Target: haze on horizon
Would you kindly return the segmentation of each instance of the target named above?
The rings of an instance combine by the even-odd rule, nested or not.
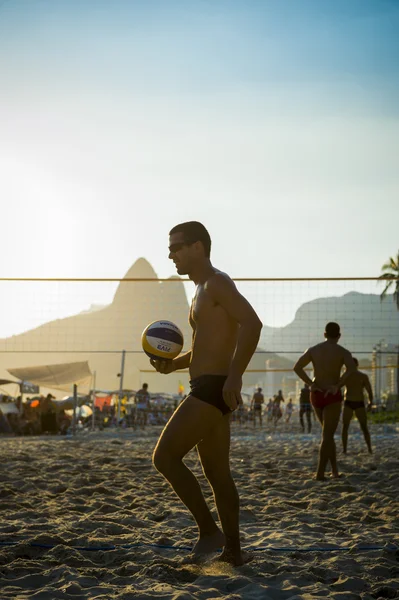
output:
[[[399,4],[392,0],[346,0],[267,2],[149,0],[145,3],[97,0],[4,0],[0,2],[0,74],[1,78],[0,195],[7,209],[0,277],[122,277],[138,257],[145,256],[161,278],[175,274],[167,255],[168,230],[178,222],[194,219],[203,221],[213,237],[213,264],[236,277],[378,276],[382,263],[397,250],[399,143],[399,76],[398,50]],[[13,290],[2,282],[3,307],[13,321],[19,321]],[[107,287],[83,304],[107,304],[112,298]],[[62,306],[65,315],[75,313],[75,304],[66,297]]]

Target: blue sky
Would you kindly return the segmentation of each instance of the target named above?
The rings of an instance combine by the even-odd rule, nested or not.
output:
[[[0,264],[0,276],[122,277],[137,257],[146,256],[161,277],[174,274],[167,257],[167,233],[178,221],[201,219],[212,233],[214,265],[237,277],[362,276],[378,274],[383,261],[398,250],[399,193],[399,2],[384,0],[304,0],[222,1],[0,0],[0,170],[0,194],[7,208],[7,227],[2,229],[6,251]]]

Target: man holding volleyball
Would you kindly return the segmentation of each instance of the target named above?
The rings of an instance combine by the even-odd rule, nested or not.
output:
[[[201,223],[193,221],[177,225],[169,232],[169,258],[174,262],[179,275],[188,275],[197,287],[190,311],[189,320],[193,331],[191,350],[172,360],[153,360],[149,361],[159,373],[168,374],[179,369],[188,368],[190,373],[190,393],[180,405],[164,428],[153,455],[154,466],[169,482],[179,497],[193,515],[199,529],[199,538],[193,550],[195,558],[205,557],[223,547],[220,559],[235,565],[241,565],[244,561],[240,547],[239,530],[239,498],[230,470],[229,458],[230,444],[230,415],[241,402],[242,376],[257,346],[262,327],[262,323],[249,303],[238,291],[230,277],[213,267],[210,260],[211,239],[207,230]],[[212,488],[223,532],[217,526],[206,503],[197,479],[184,463],[183,458],[196,445],[203,470]]]

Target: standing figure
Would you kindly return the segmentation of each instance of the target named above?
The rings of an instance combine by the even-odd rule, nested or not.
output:
[[[370,410],[373,402],[373,394],[369,378],[366,374],[358,370],[358,361],[355,357],[356,371],[347,379],[346,383],[345,398],[344,402],[342,435],[343,451],[346,455],[347,450],[348,432],[350,423],[354,412],[359,422],[369,453],[372,453],[370,434],[367,425],[367,414],[364,401],[364,389],[367,393],[368,397],[368,410]]]
[[[293,412],[294,407],[293,406],[292,398],[290,398],[288,403],[286,407],[286,423],[289,423],[290,420]]]
[[[282,402],[286,402],[282,394],[282,390],[279,390],[277,395],[274,396],[274,417],[273,421],[275,426],[276,426],[278,422],[282,417],[283,415],[281,405]]]
[[[213,266],[210,260],[211,239],[205,227],[196,221],[176,225],[169,233],[169,258],[174,262],[179,275],[187,275],[196,285],[196,292],[190,310],[189,321],[193,331],[191,349],[185,354],[172,360],[153,360],[149,361],[159,373],[168,374],[179,369],[188,368],[190,373],[190,393],[181,403],[165,427],[154,451],[153,459],[155,467],[169,482],[176,493],[192,514],[198,526],[199,538],[193,550],[194,560],[206,556],[224,546],[220,559],[235,565],[243,564],[239,532],[239,497],[230,469],[230,415],[241,403],[242,376],[256,348],[263,325],[251,305],[239,292],[230,277]],[[222,529],[218,527],[203,496],[198,480],[185,464],[182,459],[196,446],[205,476],[212,487]]]
[[[325,468],[330,460],[333,478],[339,477],[336,458],[336,449],[334,437],[340,418],[342,399],[341,388],[356,368],[355,363],[350,352],[338,344],[341,335],[339,324],[330,321],[326,326],[324,334],[326,340],[310,348],[302,355],[294,366],[294,370],[299,377],[312,388],[310,398],[318,419],[322,426],[322,439],[320,447],[318,464],[316,476],[316,480],[325,480]],[[304,370],[309,363],[313,363],[314,375],[313,382]],[[346,370],[341,377],[341,370],[345,364]]]
[[[273,401],[270,397],[266,408],[267,414],[267,422],[270,423],[273,421],[273,416],[274,406]]]
[[[306,416],[307,426],[307,432],[311,434],[311,429],[312,427],[311,422],[312,406],[310,400],[310,386],[305,383],[304,387],[301,389],[299,403],[300,401],[300,405],[299,416],[302,432],[305,433],[304,415]]]
[[[145,429],[148,421],[148,413],[151,407],[150,400],[150,394],[148,390],[148,384],[144,382],[142,388],[136,393],[135,398],[135,414],[135,425]]]
[[[251,403],[251,409],[253,413],[253,423],[256,428],[256,419],[259,418],[260,427],[262,425],[262,406],[264,403],[264,397],[262,393],[262,388],[258,387],[252,398]]]

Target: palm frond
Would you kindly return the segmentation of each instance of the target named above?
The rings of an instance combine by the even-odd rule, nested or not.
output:
[[[393,268],[391,263],[389,262],[388,262],[383,265],[382,264],[381,270],[384,271],[395,272],[396,270],[397,269]]]
[[[379,280],[391,280],[393,281],[397,279],[397,275],[394,273],[385,273],[387,274],[383,274],[378,277]]]
[[[386,298],[388,291],[394,282],[393,281],[389,281],[380,295],[380,300],[382,301]]]
[[[388,261],[383,264],[381,268],[382,271],[387,271],[396,272],[398,276],[399,274],[399,250],[396,257],[397,258],[389,257]]]

